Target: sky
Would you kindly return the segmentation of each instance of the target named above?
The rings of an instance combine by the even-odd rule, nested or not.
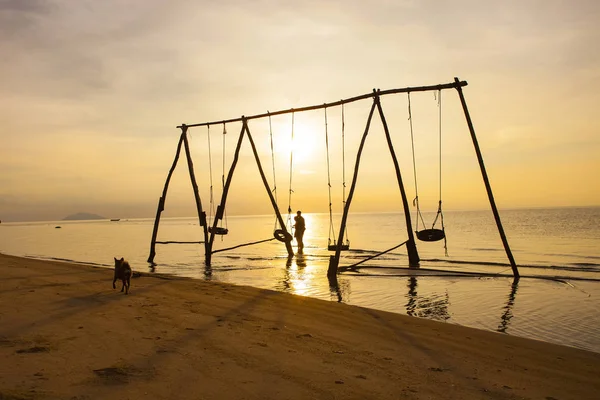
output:
[[[600,206],[600,119],[597,108],[600,101],[600,3],[595,0],[470,1],[396,0],[295,1],[89,0],[0,0],[0,203],[0,221],[57,220],[79,211],[99,214],[112,219],[154,217],[181,133],[177,126],[326,103],[371,92],[373,88],[388,89],[453,82],[454,76],[469,83],[463,88],[498,208]],[[327,212],[330,181],[333,212],[342,212],[344,172],[347,192],[351,184],[358,146],[372,102],[371,98],[344,106],[344,152],[342,148],[341,107],[327,108],[327,133],[324,110],[294,114],[293,139],[291,114],[267,119],[250,121],[249,128],[258,148],[263,169],[283,213],[289,207],[307,212]],[[412,140],[406,94],[386,96],[381,100],[409,201],[418,196],[422,211],[435,211],[441,198],[445,209],[486,209],[489,204],[457,92],[453,89],[441,93],[441,125],[439,119],[439,93],[411,93]],[[402,211],[399,188],[379,116],[374,116],[361,159],[351,211]],[[188,136],[203,207],[210,213],[222,196],[222,176],[228,174],[241,125],[227,124],[223,151],[223,125],[189,129]],[[226,203],[228,215],[274,213],[245,137]],[[164,216],[193,216],[196,207],[184,156],[177,165],[167,193]],[[326,133],[329,142],[330,172],[327,168]]]

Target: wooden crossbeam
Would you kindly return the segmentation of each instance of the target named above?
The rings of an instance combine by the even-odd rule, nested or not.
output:
[[[285,114],[302,112],[315,110],[342,105],[370,98],[377,96],[381,96],[393,94],[413,92],[434,91],[457,88],[461,88],[469,84],[465,81],[456,81],[450,83],[426,86],[410,87],[395,89],[381,90],[377,89],[370,93],[329,103],[324,103],[319,105],[309,106],[297,108],[293,108],[271,112],[219,121],[214,121],[202,123],[190,124],[186,124],[187,128],[196,127],[239,122],[244,119],[249,120]],[[181,128],[181,125],[176,128]]]

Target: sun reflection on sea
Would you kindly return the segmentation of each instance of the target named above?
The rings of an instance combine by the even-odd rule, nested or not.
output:
[[[284,280],[284,285],[289,293],[305,296],[309,296],[311,293],[314,285],[311,283],[315,275],[315,267],[307,264],[305,256],[301,253],[297,253],[295,256],[289,257],[286,263],[286,270]]]

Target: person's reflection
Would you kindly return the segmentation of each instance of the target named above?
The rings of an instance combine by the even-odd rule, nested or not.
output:
[[[283,277],[277,290],[281,290],[285,292],[294,292],[294,281],[300,281],[304,279],[303,272],[307,265],[305,256],[299,253],[294,256],[288,256],[286,260],[286,266]]]
[[[514,305],[517,291],[518,289],[518,284],[519,280],[515,279],[512,284],[510,293],[509,293],[506,306],[504,308],[505,311],[501,317],[501,321],[497,329],[497,331],[502,333],[506,333],[513,315],[512,309]]]
[[[307,266],[306,261],[304,254],[300,253],[299,252],[296,256],[296,265],[298,266],[298,270],[303,269]]]

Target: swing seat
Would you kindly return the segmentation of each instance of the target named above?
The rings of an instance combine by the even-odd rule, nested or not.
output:
[[[214,227],[209,227],[208,230],[211,233],[213,233],[213,230],[215,235],[227,235],[228,233],[228,228],[218,227],[212,228]]]
[[[444,230],[439,229],[435,229],[431,228],[433,229],[425,229],[420,231],[416,231],[417,238],[422,241],[431,242],[439,241],[440,240],[444,239],[445,235],[445,234]]]
[[[328,245],[328,250],[331,251],[336,251],[338,247],[339,247],[341,251],[345,251],[349,250],[349,243],[340,245],[334,244],[332,244]]]
[[[291,234],[289,232],[285,231],[282,229],[278,229],[274,231],[273,235],[275,239],[281,242],[291,242],[293,238]]]

